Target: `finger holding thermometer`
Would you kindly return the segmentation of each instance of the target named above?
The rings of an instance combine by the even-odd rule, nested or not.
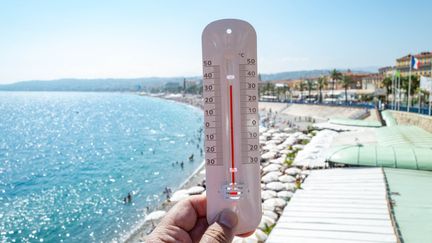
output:
[[[210,23],[204,30],[202,36],[203,60],[203,89],[205,124],[205,149],[207,196],[207,219],[209,223],[213,223],[219,213],[225,209],[230,209],[238,215],[238,224],[234,230],[236,234],[241,234],[255,230],[261,219],[261,208],[259,137],[257,61],[256,34],[252,26],[245,21],[232,19],[224,19]]]

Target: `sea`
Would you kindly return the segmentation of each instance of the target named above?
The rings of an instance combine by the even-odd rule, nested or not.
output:
[[[106,242],[117,241],[126,235],[143,220],[148,210],[152,210],[166,198],[163,192],[165,187],[176,188],[203,162],[202,145],[202,133],[203,115],[201,110],[188,105],[156,98],[141,96],[131,93],[51,92],[0,92],[0,242]],[[133,202],[125,204],[124,199],[130,192]]]

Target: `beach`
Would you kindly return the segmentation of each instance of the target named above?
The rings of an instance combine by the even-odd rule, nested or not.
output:
[[[319,122],[324,122],[335,117],[335,113],[341,117],[351,117],[365,112],[361,109],[357,109],[334,107],[265,102],[260,102],[259,106],[261,126],[259,139],[261,152],[261,177],[262,219],[254,233],[246,239],[235,237],[233,242],[241,242],[245,240],[252,242],[264,242],[281,215],[285,207],[310,173],[310,169],[324,168],[328,166],[325,162],[325,151],[337,132],[325,129],[321,131],[315,129],[313,125]],[[205,194],[205,173],[204,162],[200,167],[180,186],[172,193],[171,197],[153,211],[148,213],[143,221],[124,241],[129,242],[143,242],[148,234],[154,229],[165,214],[175,203],[192,195]],[[194,95],[165,95],[157,97],[187,104],[203,109],[201,97]]]
[[[284,207],[309,173],[306,167],[300,168],[293,166],[291,161],[300,150],[310,141],[314,134],[302,129],[297,123],[303,123],[309,119],[310,124],[311,118],[303,118],[303,120],[294,116],[289,116],[282,114],[282,111],[287,108],[287,104],[277,103],[260,103],[260,118],[264,127],[260,127],[261,167],[262,171],[261,176],[261,182],[263,214],[261,222],[253,235],[248,237],[258,242],[265,241],[267,234],[276,222],[282,212]],[[148,213],[142,223],[135,228],[131,234],[124,238],[124,242],[144,242],[145,238],[154,228],[163,217],[166,212],[177,202],[191,195],[201,194],[205,193],[205,184],[204,186],[205,175],[204,162],[179,188],[175,188],[169,200],[167,200],[154,210]],[[178,96],[180,95],[159,96],[162,98],[192,105],[198,107],[202,107],[201,99],[197,96]],[[233,240],[236,241],[240,240],[240,237]]]

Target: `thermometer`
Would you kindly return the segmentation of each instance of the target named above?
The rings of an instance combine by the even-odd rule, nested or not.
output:
[[[210,224],[214,222],[218,214],[225,209],[230,209],[238,215],[238,224],[234,230],[235,234],[240,234],[255,230],[259,223],[262,215],[261,208],[259,132],[258,102],[257,63],[256,33],[253,27],[245,21],[232,19],[224,19],[210,23],[204,30],[202,36],[203,60],[203,87],[205,134],[205,153],[207,194],[207,219]]]

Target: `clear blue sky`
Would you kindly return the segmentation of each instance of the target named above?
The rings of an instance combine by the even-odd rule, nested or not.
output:
[[[362,68],[374,66],[394,65],[396,58],[409,53],[432,50],[432,1],[387,1],[381,0],[341,1],[197,1],[96,1],[78,0],[74,1],[40,0],[17,1],[13,0],[1,0],[0,5],[0,83],[9,83],[24,80],[68,78],[114,78],[197,75],[201,75],[201,32],[209,22],[223,18],[238,18],[250,22],[256,29],[258,36],[258,49],[259,71],[265,73],[284,71],[335,68]]]

